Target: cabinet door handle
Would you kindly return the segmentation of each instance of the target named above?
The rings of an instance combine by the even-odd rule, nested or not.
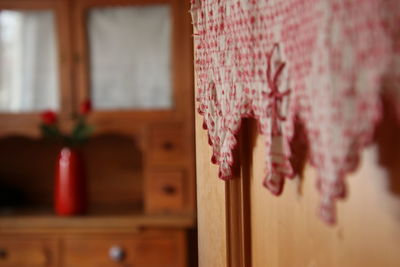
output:
[[[0,260],[6,259],[8,255],[7,251],[4,249],[0,249]]]
[[[122,262],[125,258],[126,254],[123,248],[117,245],[113,245],[109,250],[109,256],[112,261],[117,262]]]
[[[83,58],[79,55],[81,54],[75,53],[73,56],[73,63],[78,64],[81,62],[81,58]]]
[[[164,142],[162,146],[164,150],[165,150],[169,151],[174,149],[174,144],[172,142],[168,141]]]
[[[171,185],[164,185],[162,188],[162,190],[165,194],[170,195],[174,195],[176,192],[177,191],[175,187]]]

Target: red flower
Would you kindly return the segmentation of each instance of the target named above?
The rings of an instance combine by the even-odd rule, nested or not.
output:
[[[86,115],[91,112],[92,108],[92,105],[90,100],[86,100],[81,104],[80,109],[80,114],[82,115]]]
[[[41,118],[44,124],[48,125],[52,125],[52,124],[56,123],[57,119],[57,115],[54,111],[50,110],[47,110],[41,113]]]

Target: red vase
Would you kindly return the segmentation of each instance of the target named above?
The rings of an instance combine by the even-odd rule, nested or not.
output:
[[[87,205],[86,192],[86,178],[83,160],[80,151],[69,147],[63,147],[59,154],[56,165],[55,182],[55,193],[54,197],[55,205],[55,211],[57,215],[65,216],[82,214],[86,212]]]

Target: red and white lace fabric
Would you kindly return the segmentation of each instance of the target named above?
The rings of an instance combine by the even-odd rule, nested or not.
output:
[[[380,94],[385,80],[389,91],[400,100],[400,2],[395,0],[192,0],[192,12],[195,46],[195,64],[198,110],[204,117],[204,128],[208,130],[210,144],[213,148],[212,162],[219,165],[219,177],[226,180],[231,177],[233,160],[232,151],[237,143],[236,136],[243,116],[257,118],[260,133],[265,136],[266,153],[264,158],[266,166],[264,184],[273,194],[280,195],[285,179],[294,175],[289,159],[291,155],[289,143],[294,134],[294,122],[297,118],[303,123],[309,144],[309,159],[318,171],[318,187],[321,193],[320,215],[323,220],[330,223],[335,222],[335,199],[345,195],[344,175],[356,167],[359,150],[371,140],[375,125],[381,116]]]

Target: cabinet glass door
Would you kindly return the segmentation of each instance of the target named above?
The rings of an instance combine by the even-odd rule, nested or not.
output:
[[[95,8],[89,10],[87,24],[88,30],[90,66],[90,90],[94,108],[98,110],[157,109],[169,109],[173,107],[173,97],[171,79],[171,13],[169,5],[152,5],[150,6],[134,6]]]
[[[55,25],[53,12],[44,10],[27,11],[17,10],[0,10],[0,112],[22,112],[41,111],[45,109],[50,109],[57,110],[59,107],[59,88],[58,67]]]

